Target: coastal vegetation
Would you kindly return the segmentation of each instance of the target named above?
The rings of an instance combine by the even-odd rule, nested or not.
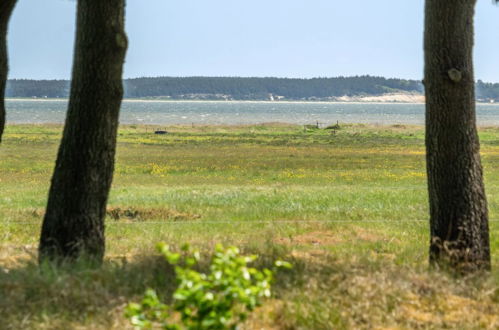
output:
[[[125,98],[149,98],[194,99],[266,100],[270,98],[292,100],[326,100],[334,97],[360,95],[378,95],[396,92],[422,92],[422,85],[420,81],[388,78],[367,76],[301,79],[277,78],[211,77],[168,77],[124,79]],[[69,94],[69,81],[61,80],[8,80],[6,95],[10,97],[34,97],[67,98]]]
[[[62,129],[60,125],[8,125],[0,154],[1,212],[0,285],[0,311],[7,328],[39,328],[62,329],[84,327],[95,329],[120,329],[130,327],[123,311],[130,301],[139,301],[147,288],[155,289],[162,301],[168,303],[175,288],[174,271],[155,250],[157,242],[166,242],[177,252],[186,241],[208,258],[218,242],[239,247],[243,253],[260,255],[254,267],[270,268],[276,259],[292,262],[293,268],[277,274],[273,290],[275,295],[249,317],[247,327],[273,328],[370,328],[374,327],[475,328],[493,328],[499,326],[499,276],[496,267],[487,279],[477,275],[458,279],[440,272],[428,270],[428,209],[423,128],[414,126],[341,125],[334,135],[330,130],[279,124],[244,126],[170,126],[166,135],[154,135],[150,126],[124,126],[119,129],[116,171],[108,207],[106,223],[107,253],[101,268],[90,269],[84,265],[54,267],[37,265],[38,236],[45,208],[50,178]],[[490,209],[491,251],[493,265],[499,263],[499,190],[499,128],[480,128],[485,178]]]
[[[182,100],[200,99],[205,100],[269,100],[271,96],[276,100],[334,100],[343,96],[377,96],[394,93],[404,93],[423,94],[423,87],[421,81],[400,79],[387,79],[382,77],[366,76],[356,77],[319,78],[311,79],[267,78],[223,77],[148,77],[129,79],[124,80],[125,98],[144,98]],[[70,82],[66,80],[42,80],[14,79],[7,82],[6,96],[13,98],[68,98]],[[476,92],[477,100],[485,102],[499,101],[499,83],[488,83],[478,80],[476,86]]]

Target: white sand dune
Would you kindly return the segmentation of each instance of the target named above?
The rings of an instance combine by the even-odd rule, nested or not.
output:
[[[378,102],[385,103],[383,102],[389,103],[393,102],[404,103],[424,103],[425,99],[424,95],[419,93],[388,93],[383,95],[373,96],[344,96],[336,98],[336,101],[343,102]]]

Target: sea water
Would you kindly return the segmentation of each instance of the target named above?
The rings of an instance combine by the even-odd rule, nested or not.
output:
[[[150,124],[159,125],[182,124],[221,124],[226,125],[253,124],[275,122],[299,124],[314,124],[318,122],[325,125],[338,122],[343,123],[360,123],[385,125],[392,124],[424,124],[424,104],[383,103],[334,103],[312,102],[262,102],[212,101],[158,101],[124,100],[121,111],[120,124]],[[67,106],[67,100],[42,100],[38,99],[28,100],[16,100],[10,99],[6,102],[8,123],[64,123]],[[499,104],[478,104],[477,109],[477,119],[479,125],[499,125]]]

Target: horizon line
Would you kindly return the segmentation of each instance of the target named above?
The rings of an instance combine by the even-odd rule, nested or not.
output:
[[[127,80],[142,79],[174,78],[231,78],[254,79],[271,79],[294,80],[303,80],[326,79],[351,78],[369,77],[374,78],[392,79],[422,82],[423,79],[406,78],[396,77],[390,77],[378,75],[366,74],[360,75],[351,75],[327,76],[305,77],[293,77],[271,76],[233,76],[227,75],[223,76],[209,75],[201,75],[179,76],[170,76],[166,75],[162,76],[148,76],[130,77],[122,78],[123,81]],[[65,78],[45,78],[41,79],[29,78],[8,78],[7,81],[15,80],[28,81],[71,81],[71,79]],[[474,81],[476,82],[481,81],[484,83],[499,84],[499,81],[486,81],[479,78]]]
[[[324,79],[347,78],[370,77],[376,78],[393,79],[405,80],[418,81],[422,81],[422,79],[405,78],[397,77],[389,77],[380,75],[366,74],[360,74],[355,75],[349,75],[327,76],[301,77],[270,76],[257,76],[219,75],[221,76],[213,75],[192,75],[178,76],[168,75],[148,76],[126,77],[121,80],[145,79],[166,78],[241,78],[250,79],[254,78],[261,79],[278,79],[303,80]],[[8,80],[23,80],[46,81],[70,81],[70,78],[8,78]]]

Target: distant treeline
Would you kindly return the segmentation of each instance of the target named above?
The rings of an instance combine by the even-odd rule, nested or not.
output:
[[[366,76],[358,76],[354,77],[321,78],[303,79],[273,78],[211,77],[165,77],[125,79],[125,98],[151,98],[162,97],[176,99],[197,99],[201,98],[210,99],[259,100],[265,100],[273,97],[292,100],[315,99],[324,99],[346,95],[350,96],[367,95],[378,95],[390,92],[422,92],[422,85],[418,80],[388,79],[382,77]],[[70,82],[66,80],[16,80],[8,80],[7,91],[7,97],[67,98],[69,96]]]
[[[125,79],[125,98],[159,98],[182,99],[213,99],[256,100],[280,99],[291,100],[323,100],[343,96],[379,95],[392,92],[423,92],[423,87],[420,81],[399,79],[388,79],[381,77],[367,76],[301,79],[277,78],[208,77],[165,77]],[[9,80],[7,87],[7,97],[67,98],[69,96],[70,82],[66,80]],[[477,84],[477,98],[487,100],[494,99],[499,101],[499,84],[485,83],[479,80]]]
[[[7,81],[6,92],[6,97],[29,97],[27,98],[36,97],[41,98],[45,97],[52,98],[66,98],[69,96],[70,82],[67,80],[34,80],[16,79]]]
[[[478,80],[476,84],[476,98],[480,100],[492,100],[499,101],[499,83],[484,83],[483,81],[479,80]]]
[[[238,100],[248,100],[253,99],[260,100],[269,99],[270,95],[273,97],[294,100],[335,97],[346,95],[350,96],[357,95],[377,95],[395,91],[422,91],[421,83],[416,81],[368,76],[360,76],[356,77],[321,78],[305,79],[267,78],[249,78],[227,77],[223,78],[201,77],[172,78],[168,77],[154,78],[141,78],[126,80],[126,91],[128,97],[167,96],[174,98],[190,98],[194,95],[210,95]]]

